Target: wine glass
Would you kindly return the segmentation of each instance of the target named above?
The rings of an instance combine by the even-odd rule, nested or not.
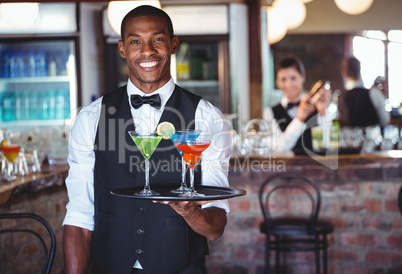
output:
[[[13,163],[16,158],[20,152],[21,146],[13,144],[8,144],[7,146],[3,146],[2,145],[1,150],[4,156],[7,160],[7,162],[5,165],[3,172],[4,172],[3,176],[3,180],[10,181],[14,180],[15,176],[14,178],[13,174],[14,167]]]
[[[149,160],[162,138],[162,136],[153,131],[128,131],[129,134],[133,140],[139,150],[143,156],[145,160],[145,185],[143,190],[139,192],[134,194],[140,196],[153,196],[160,195],[159,193],[151,190],[149,180],[149,168],[150,170]]]
[[[193,139],[184,139],[177,138],[179,139],[172,139],[176,147],[183,152],[183,157],[190,170],[190,187],[189,191],[180,196],[186,197],[190,197],[205,196],[205,195],[196,192],[194,186],[194,170],[200,161],[202,152],[208,148],[210,144],[210,139],[199,139],[201,138]]]
[[[187,129],[185,130],[179,130],[170,135],[171,141],[172,139],[173,144],[175,144],[174,140],[194,140],[198,138],[201,132],[201,131],[197,130]],[[183,194],[189,191],[189,188],[187,187],[185,178],[186,176],[186,171],[187,165],[185,161],[183,156],[183,152],[176,147],[181,157],[182,162],[182,166],[181,183],[180,187],[176,189],[171,191],[173,193],[178,193]]]

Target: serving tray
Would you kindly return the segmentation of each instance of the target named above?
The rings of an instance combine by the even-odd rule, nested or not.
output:
[[[171,192],[172,188],[159,186],[151,187],[152,190],[160,193],[160,195],[150,196],[146,196],[134,195],[141,191],[144,187],[128,187],[115,189],[109,192],[117,196],[135,199],[155,200],[166,201],[204,201],[219,200],[228,199],[239,196],[242,196],[246,194],[246,191],[241,189],[222,187],[203,185],[196,185],[196,191],[201,194],[203,194],[206,196],[184,197],[178,196],[181,194],[173,193]]]

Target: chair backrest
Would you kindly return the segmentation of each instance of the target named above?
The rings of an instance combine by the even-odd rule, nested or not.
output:
[[[314,231],[318,216],[321,204],[321,197],[319,189],[314,180],[302,174],[287,174],[276,174],[266,180],[260,188],[259,197],[259,201],[262,212],[268,231],[271,231],[271,225],[273,220],[278,217],[273,218],[272,213],[274,211],[279,211],[279,217],[285,217],[294,216],[296,219],[302,217],[297,210],[302,208],[305,212],[309,221],[307,229],[310,231]],[[272,200],[275,194],[278,198],[273,204]],[[271,203],[276,207],[277,208],[271,208]]]
[[[402,185],[401,185],[398,196],[398,204],[401,215],[402,215]]]
[[[42,245],[44,250],[44,259],[41,273],[46,273],[46,274],[50,273],[53,262],[56,249],[56,241],[54,232],[48,223],[41,217],[34,214],[26,213],[9,213],[5,214],[0,214],[0,219],[20,219],[27,218],[38,222],[45,227],[50,237],[50,246],[47,245],[43,237],[36,231],[32,228],[24,228],[19,226],[11,228],[8,228],[0,230],[0,234],[7,233],[28,233],[33,235],[38,238]]]

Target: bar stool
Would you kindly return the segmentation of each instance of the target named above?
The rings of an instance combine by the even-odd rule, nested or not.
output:
[[[321,195],[316,183],[310,178],[306,176],[298,174],[278,174],[269,178],[262,184],[259,194],[259,201],[264,220],[260,226],[260,232],[266,234],[265,261],[265,273],[270,273],[270,250],[275,251],[275,273],[280,274],[280,253],[289,252],[315,252],[315,264],[316,274],[321,273],[321,259],[323,264],[323,273],[327,273],[327,247],[328,249],[327,235],[334,231],[334,226],[329,222],[318,219],[319,212],[321,204]],[[304,216],[295,209],[306,209]],[[294,206],[288,210],[283,209],[290,206]],[[272,204],[273,198],[276,202]]]
[[[49,274],[51,270],[56,250],[56,241],[54,232],[48,223],[41,217],[34,214],[26,213],[11,213],[9,214],[0,214],[0,219],[21,219],[25,218],[33,220],[39,223],[46,228],[47,232],[50,237],[50,243],[49,248],[47,245],[42,236],[32,228],[21,228],[23,227],[8,228],[0,230],[0,234],[7,233],[28,233],[33,235],[38,238],[43,247],[44,251],[44,256],[41,273],[44,274],[44,273]]]

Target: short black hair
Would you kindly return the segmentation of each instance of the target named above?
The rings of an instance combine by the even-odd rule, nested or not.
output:
[[[291,57],[285,57],[279,60],[278,64],[277,65],[277,71],[281,70],[279,69],[284,69],[292,67],[296,69],[301,75],[305,75],[305,68],[303,63],[299,58],[294,56],[289,56]]]
[[[153,6],[147,5],[143,5],[133,9],[125,15],[125,16],[122,21],[121,26],[121,39],[124,40],[125,30],[126,24],[128,20],[128,19],[143,16],[154,16],[163,17],[166,21],[169,35],[171,38],[174,36],[173,25],[171,20],[168,14],[162,10]]]

